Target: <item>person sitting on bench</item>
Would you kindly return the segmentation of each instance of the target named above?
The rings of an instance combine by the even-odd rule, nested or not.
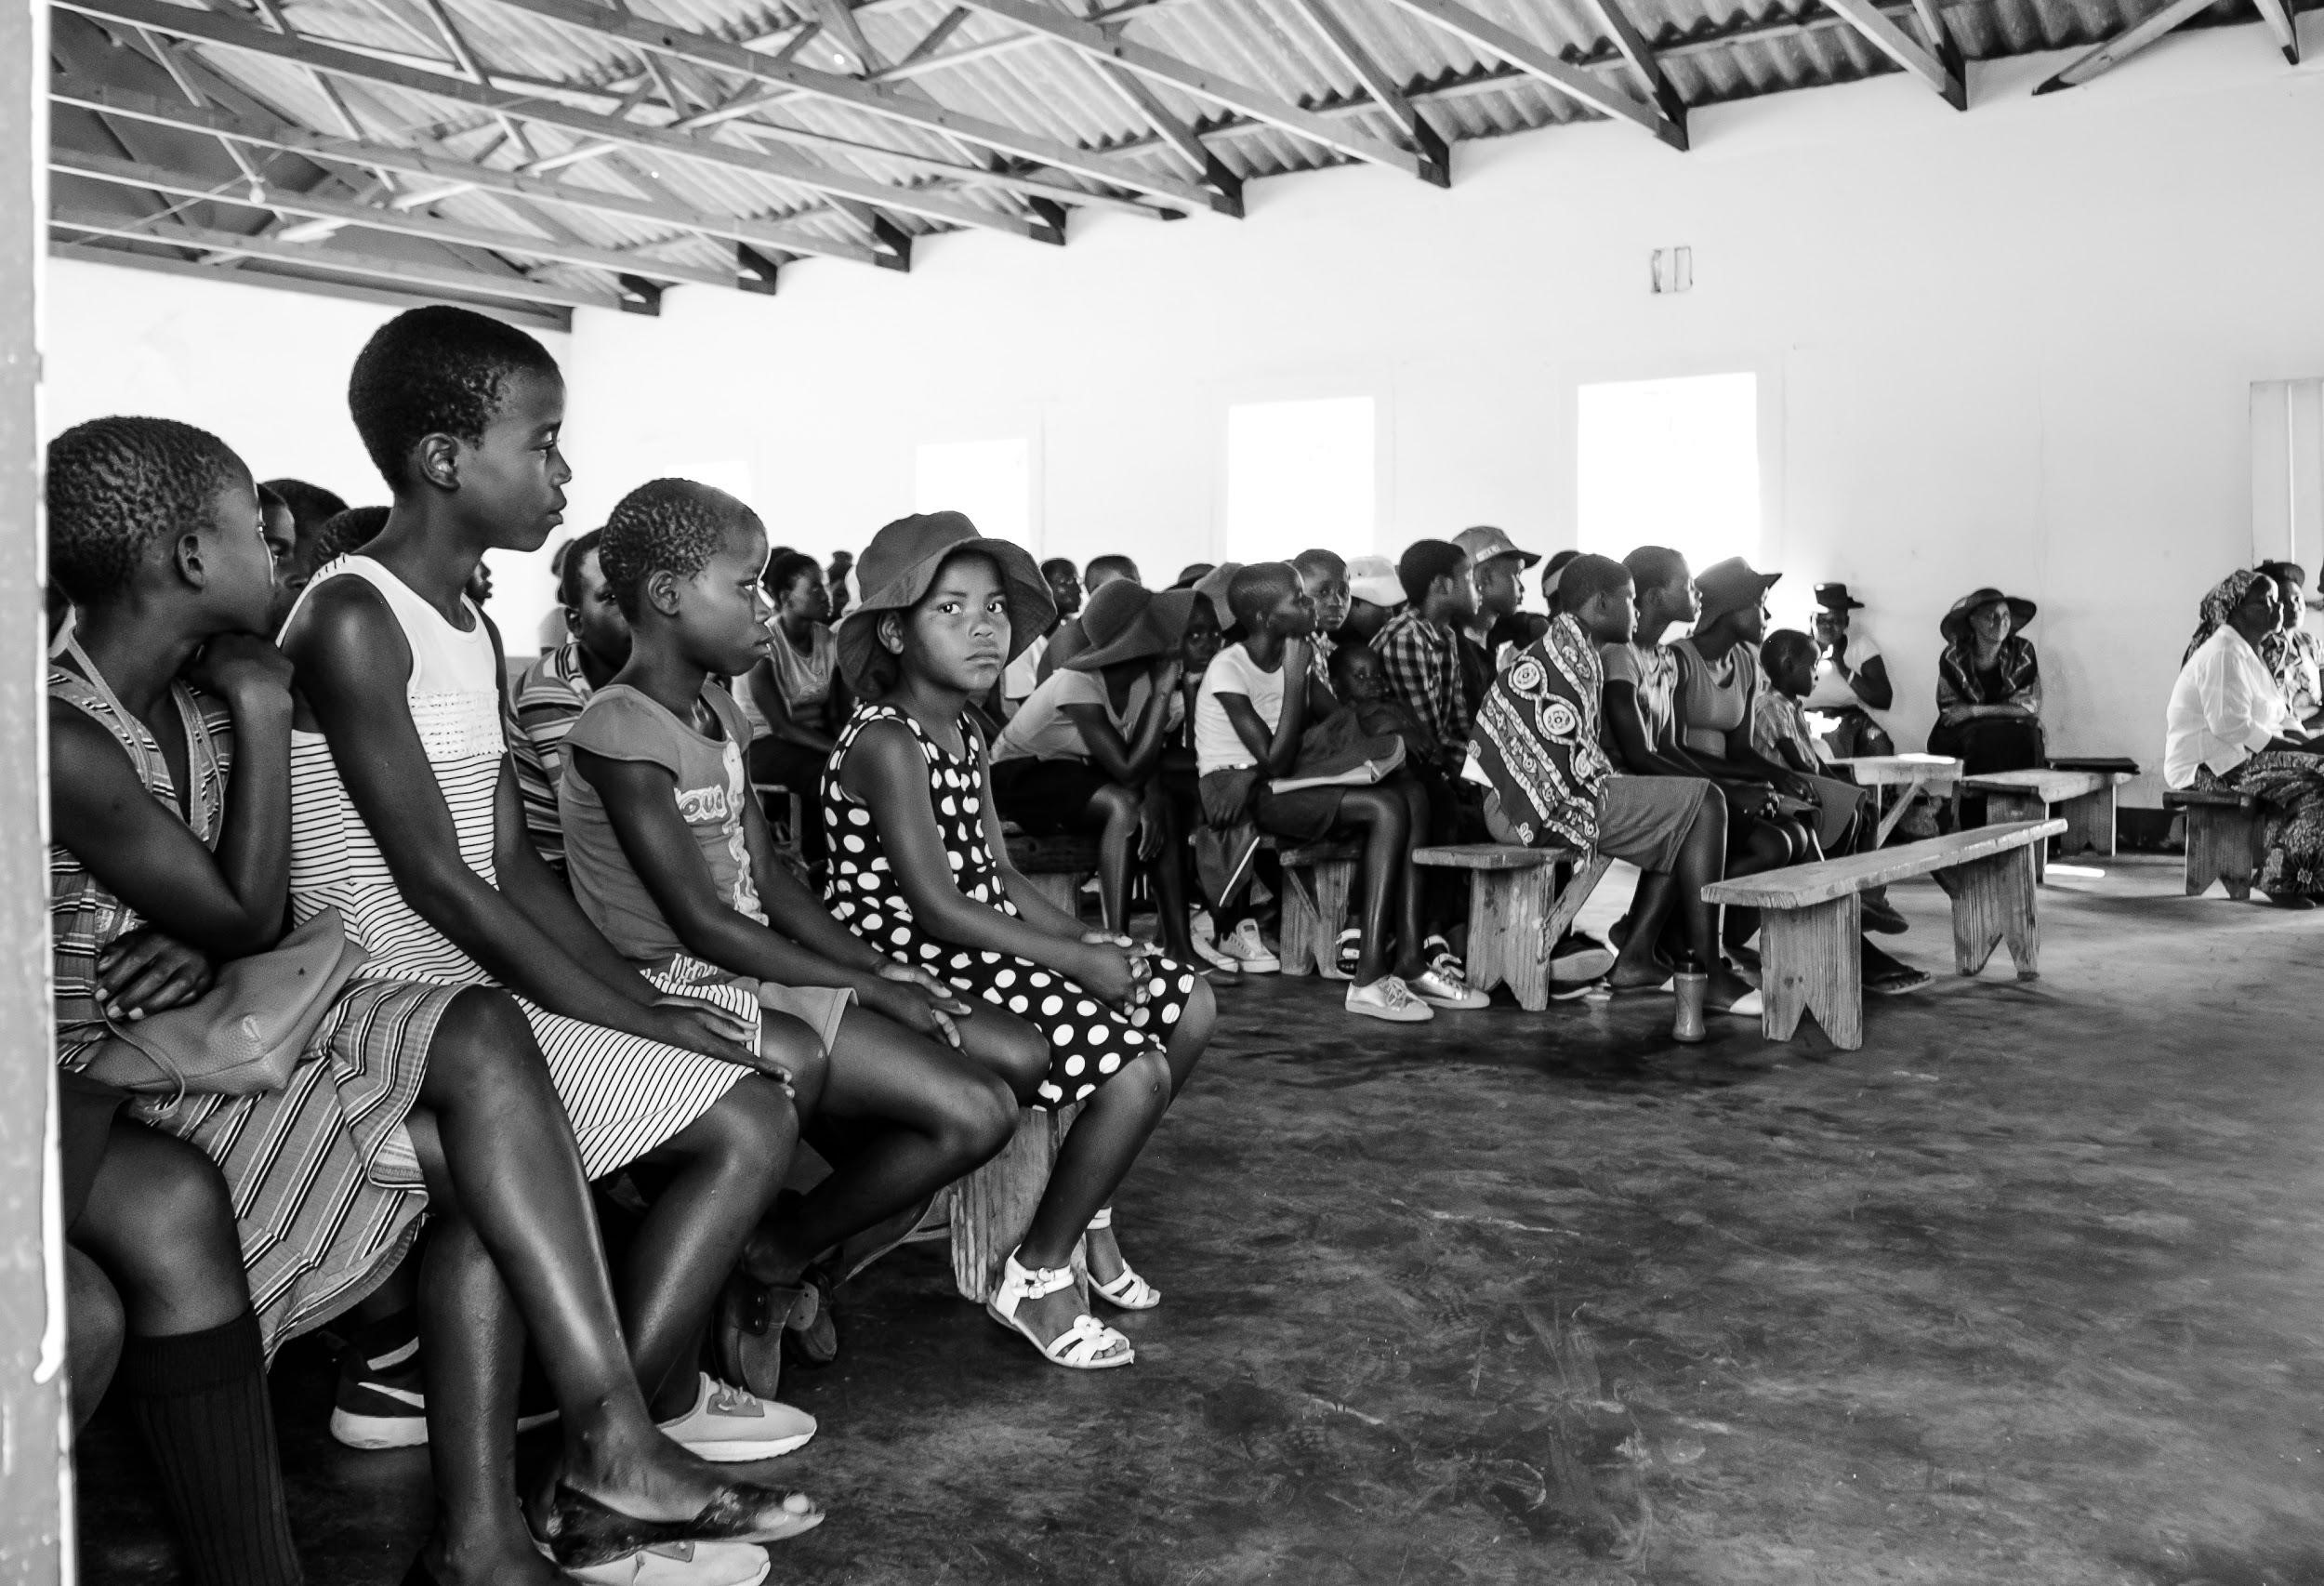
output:
[[[1813,620],[1813,638],[1819,651],[1828,654],[1830,665],[1805,701],[1807,710],[1831,715],[1838,720],[1830,737],[1834,755],[1840,759],[1895,755],[1896,747],[1882,718],[1893,704],[1894,691],[1881,649],[1854,616],[1866,603],[1853,597],[1846,583],[1829,582],[1814,586],[1817,609]]]
[[[2304,569],[2293,562],[2273,561],[2260,563],[2256,571],[2273,580],[2280,595],[2281,627],[2260,642],[2259,651],[2291,708],[2295,722],[2306,730],[2324,726],[2324,662],[2319,653],[2317,636],[2301,626],[2306,607]]]
[[[2173,789],[2221,789],[2253,795],[2262,801],[2265,854],[2256,884],[2278,906],[2305,909],[2324,888],[2324,737],[2304,734],[2258,650],[2280,622],[2280,593],[2274,580],[2247,569],[2223,580],[2203,601],[2201,618],[2172,693],[2166,716],[2165,786]]]
[[[1938,722],[1928,736],[1928,752],[1961,760],[1967,775],[2041,767],[2046,761],[2046,740],[2040,718],[2042,697],[2036,650],[2021,632],[2036,614],[2035,602],[1987,587],[1957,601],[1940,625],[1947,642],[1939,662]]]
[[[1761,1012],[1760,997],[1725,964],[1718,949],[1715,906],[1703,902],[1702,889],[1725,875],[1727,804],[1711,783],[1699,777],[1624,775],[1611,764],[1601,743],[1602,646],[1628,646],[1636,624],[1633,581],[1621,562],[1582,554],[1565,568],[1549,629],[1497,675],[1479,708],[1466,776],[1486,785],[1485,818],[1495,841],[1517,846],[1559,847],[1626,860],[1642,869],[1628,936],[1607,976],[1616,990],[1651,990],[1665,985],[1673,971],[1656,945],[1675,911],[1688,955],[1711,976],[1705,1008],[1751,1017]]]
[[[1761,670],[1766,685],[1757,693],[1750,725],[1751,745],[1759,757],[1794,771],[1809,786],[1825,818],[1842,817],[1841,829],[1821,843],[1827,854],[1860,851],[1868,845],[1874,829],[1867,818],[1863,790],[1825,774],[1825,757],[1808,724],[1803,702],[1815,690],[1821,656],[1815,642],[1806,633],[1786,628],[1768,636],[1760,654]],[[1861,895],[1861,917],[1866,929],[1892,934],[1904,932],[1909,926],[1889,902],[1885,886],[1867,889]]]

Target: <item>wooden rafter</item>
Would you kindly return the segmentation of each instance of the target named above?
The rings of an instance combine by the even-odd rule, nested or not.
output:
[[[1498,56],[1585,106],[1613,117],[1631,122],[1672,147],[1683,150],[1686,147],[1685,132],[1653,105],[1636,99],[1584,68],[1570,64],[1551,50],[1522,37],[1451,0],[1393,0],[1406,10],[1481,48]]]
[[[117,269],[124,268],[212,282],[226,281],[277,290],[403,307],[417,301],[462,300],[517,324],[559,331],[571,329],[571,310],[556,305],[528,303],[461,291],[423,291],[388,286],[349,277],[313,276],[254,260],[254,266],[228,271],[172,255],[147,253],[51,234],[46,250],[52,258]]]
[[[860,204],[895,208],[946,224],[997,231],[1038,241],[1063,242],[1051,229],[923,190],[896,187],[814,164],[651,127],[512,93],[451,74],[388,63],[312,40],[285,38],[256,26],[156,0],[53,0],[61,8],[304,66],[311,66],[348,78],[428,95],[587,137],[735,170]]]
[[[1383,165],[1443,184],[1443,174],[1419,154],[1350,129],[1345,125],[1147,46],[1132,43],[1105,29],[1062,16],[1028,0],[967,0],[976,9],[992,14],[1097,59],[1116,63],[1141,75],[1231,108],[1353,158]]]
[[[1592,7],[1618,50],[1665,118],[1678,130],[1681,148],[1687,147],[1686,105],[1668,78],[1651,45],[1639,31],[1619,0],[1590,0]]]
[[[2216,0],[2173,0],[2169,4],[2075,60],[2033,90],[2037,96],[2084,84],[2135,54],[2211,7]]]
[[[1440,133],[1407,99],[1402,86],[1371,58],[1332,6],[1332,0],[1292,0],[1344,66],[1353,74],[1383,112],[1395,124],[1419,154],[1440,171],[1439,185],[1449,183],[1450,153]]]
[[[2297,66],[2302,59],[2296,20],[2285,0],[2254,0],[2263,21],[2278,44],[2288,63]]]
[[[1082,56],[1078,59],[1123,98],[1163,142],[1200,173],[1207,186],[1219,195],[1214,205],[1221,212],[1240,218],[1244,213],[1241,179],[1204,144],[1195,129],[1164,105],[1143,78],[1111,62]]]
[[[764,221],[709,213],[670,201],[640,198],[462,161],[442,154],[378,142],[342,139],[306,128],[178,105],[148,96],[70,78],[58,78],[51,83],[51,100],[109,116],[123,117],[327,162],[362,166],[380,165],[416,177],[693,232],[728,242],[746,242],[762,250],[822,256],[904,269],[904,260],[861,244],[823,237]]]
[[[1967,84],[1957,56],[1949,66],[1929,48],[1918,43],[1870,0],[1823,0],[1826,5],[1898,67],[1928,85],[1958,111],[1968,109]]]

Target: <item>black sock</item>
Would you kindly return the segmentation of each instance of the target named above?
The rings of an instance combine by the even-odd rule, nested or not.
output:
[[[289,1529],[257,1318],[248,1310],[233,1321],[205,1331],[163,1338],[126,1339],[117,1380],[158,1469],[165,1501],[191,1575],[197,1586],[297,1586],[303,1578]]]

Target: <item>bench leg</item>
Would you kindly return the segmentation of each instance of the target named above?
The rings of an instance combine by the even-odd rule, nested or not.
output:
[[[2007,944],[2020,980],[2038,979],[2039,939],[2032,862],[2028,850],[2020,849],[1972,861],[1945,872],[1950,877],[1957,971],[1966,976],[1979,973],[1998,945]]]
[[[1085,873],[1045,873],[1026,876],[1025,879],[1043,899],[1069,915],[1078,919],[1080,889],[1089,877]]]
[[[2249,900],[2255,866],[2253,852],[2259,822],[2240,810],[2194,805],[2186,809],[2185,895],[2201,896],[2214,880],[2223,882],[2229,896],[2238,901]]]
[[[1316,971],[1329,950],[1324,939],[1312,871],[1286,866],[1282,871],[1285,885],[1279,937],[1280,973],[1291,976],[1303,976]]]
[[[1506,984],[1522,1008],[1534,1011],[1545,1011],[1549,1000],[1548,947],[1554,938],[1544,938],[1553,893],[1553,866],[1472,873],[1467,965],[1469,985],[1483,992]]]
[[[1056,1111],[1023,1109],[1011,1142],[996,1156],[955,1183],[952,1189],[951,1251],[957,1287],[963,1299],[984,1303],[997,1286],[1004,1262],[1020,1245],[1044,1194],[1059,1147],[1080,1108],[1074,1106]],[[1076,1242],[1072,1262],[1087,1304],[1087,1261],[1082,1243]]]
[[[2057,813],[2067,822],[2067,829],[2057,840],[2061,858],[2087,851],[2109,858],[2117,855],[2116,821],[2116,787],[2112,784],[2096,791],[2062,802]]]
[[[1986,825],[1992,826],[2026,821],[2045,821],[2050,817],[2047,803],[2037,794],[2019,792],[1987,793]],[[2046,841],[2033,845],[2035,882],[2040,885],[2046,878]]]
[[[1845,1051],[1858,1050],[1863,1043],[1860,896],[1854,894],[1796,909],[1765,908],[1762,918],[1763,1034],[1771,1041],[1792,1039],[1803,1013],[1813,1012],[1835,1048]]]

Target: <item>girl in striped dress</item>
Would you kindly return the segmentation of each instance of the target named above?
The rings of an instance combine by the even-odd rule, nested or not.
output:
[[[573,1561],[593,1566],[669,1536],[743,1539],[795,1530],[812,1513],[764,1488],[736,1487],[656,1433],[626,1355],[579,1161],[542,1064],[511,1001],[495,994],[365,977],[334,1003],[286,1087],[252,1097],[138,1098],[99,1132],[86,1099],[67,1108],[67,1180],[90,1182],[83,1238],[127,1291],[130,1332],[166,1341],[178,1379],[132,1359],[133,1386],[186,1402],[147,1427],[193,1443],[165,1460],[165,1491],[192,1541],[197,1579],[238,1583],[297,1579],[286,1535],[231,1519],[280,1506],[258,1353],[358,1300],[401,1259],[431,1191],[441,1197],[442,1243],[480,1248],[544,1344],[568,1440],[548,1529]],[[283,657],[248,633],[265,624],[273,584],[254,488],[241,461],[211,435],[160,419],[102,419],[70,431],[51,447],[47,484],[52,572],[80,612],[74,642],[52,668],[53,900],[59,1061],[81,1068],[113,1040],[109,1026],[200,996],[210,961],[260,951],[278,936],[286,901],[291,708]],[[222,1172],[231,1232],[196,1244],[238,1252],[249,1282],[187,1281],[186,1209],[148,1193],[141,1221],[121,1211],[154,1181],[122,1183],[152,1160],[152,1130],[191,1142]]]

